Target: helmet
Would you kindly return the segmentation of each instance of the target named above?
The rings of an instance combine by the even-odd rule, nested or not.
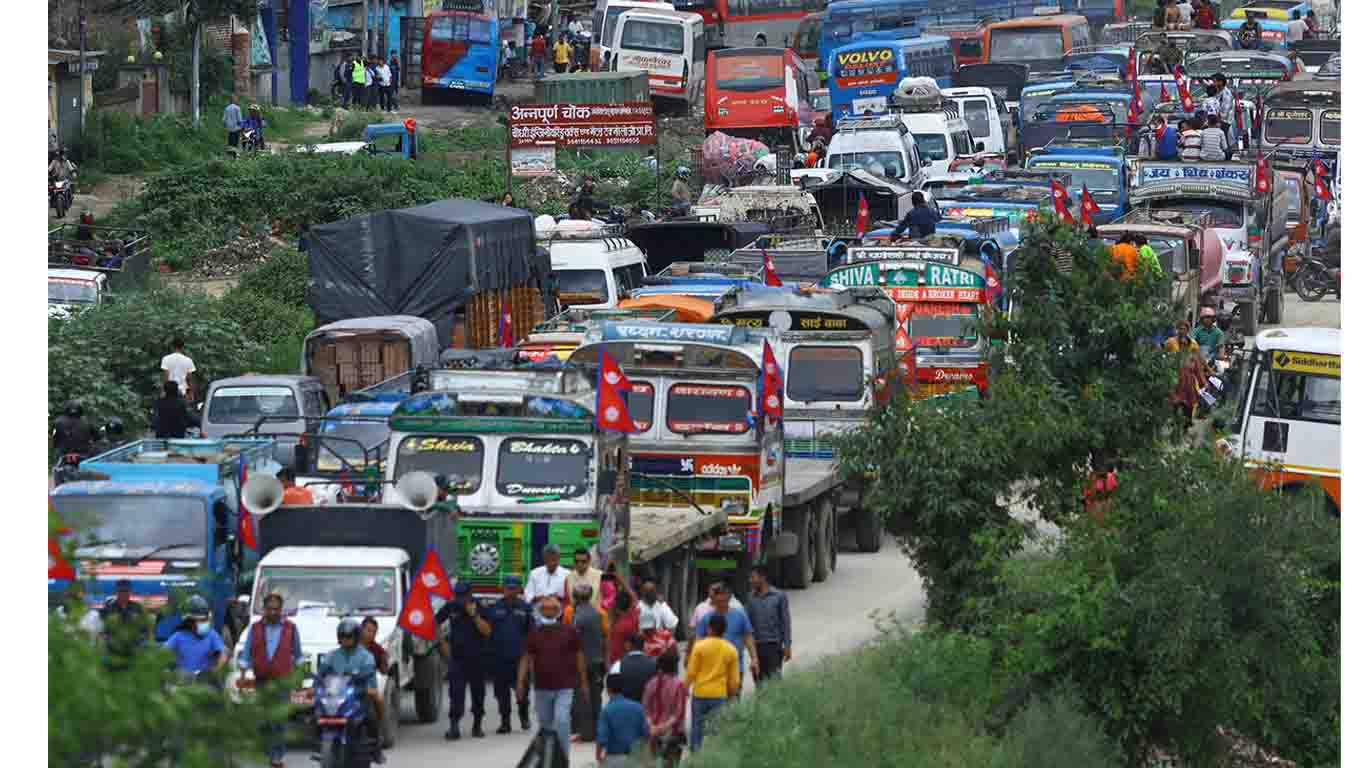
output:
[[[124,423],[120,417],[115,416],[111,417],[106,427],[106,432],[110,435],[122,435],[124,432]]]
[[[80,418],[83,414],[83,408],[78,400],[70,400],[65,403],[63,408],[65,415],[75,418]]]
[[[685,166],[679,166],[675,172],[676,177],[680,179],[686,179],[690,174],[690,169]]]
[[[209,616],[210,612],[209,604],[205,598],[197,594],[190,597],[186,605],[184,613],[186,617],[193,618],[205,618]]]
[[[341,620],[338,625],[336,630],[338,642],[349,636],[358,644],[361,632],[361,625],[356,619],[348,617]]]
[[[259,104],[254,103],[249,106],[249,111],[260,111],[261,109]]]

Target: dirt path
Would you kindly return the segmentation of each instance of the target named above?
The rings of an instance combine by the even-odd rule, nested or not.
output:
[[[82,211],[89,210],[95,216],[97,223],[111,212],[117,203],[136,197],[144,190],[146,182],[142,177],[127,175],[116,175],[107,177],[93,188],[82,186],[78,177],[73,204],[65,219],[56,219],[54,211],[49,207],[48,211],[49,225],[78,219]]]

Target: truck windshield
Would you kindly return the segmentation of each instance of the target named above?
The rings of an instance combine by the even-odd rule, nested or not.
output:
[[[608,301],[607,271],[599,269],[570,269],[553,271],[557,282],[561,300],[564,304],[585,303],[600,303]]]
[[[1028,169],[1056,171],[1070,174],[1072,178],[1071,187],[1074,194],[1079,196],[1083,184],[1094,195],[1119,191],[1120,180],[1118,167],[1097,163],[1065,162],[1050,163],[1045,161],[1029,165]]]
[[[929,162],[946,160],[949,156],[947,135],[943,134],[933,134],[917,133],[913,135],[922,159]]]
[[[1236,229],[1244,226],[1243,206],[1239,203],[1192,198],[1171,198],[1153,202],[1151,207],[1158,211],[1177,211],[1187,213],[1209,213],[1213,218],[1213,227],[1223,229]]]
[[[497,491],[504,496],[526,496],[553,495],[565,498],[575,498],[586,493],[589,479],[591,449],[583,441],[568,439],[507,438],[500,445],[497,478]]]
[[[314,568],[263,566],[258,577],[253,604],[253,614],[264,614],[264,598],[271,593],[278,593],[284,599],[284,611],[288,616],[316,610],[330,616],[391,616],[396,614],[396,597],[395,570],[390,568],[326,567]]]
[[[989,42],[990,47],[989,60],[993,62],[1020,62],[1061,59],[1064,53],[1063,35],[1061,27],[1038,27],[1034,28],[999,29],[991,31]]]
[[[86,281],[73,281],[50,279],[48,283],[48,302],[56,304],[94,304],[97,299],[97,292],[94,283]]]
[[[791,400],[805,402],[823,402],[832,401],[855,402],[862,399],[865,388],[863,369],[863,354],[859,348],[850,346],[803,346],[796,347],[790,354],[787,375],[787,395]]]
[[[389,438],[390,430],[386,422],[335,421],[326,423],[321,431],[316,469],[321,472],[337,472],[346,468],[342,460],[351,465],[351,469],[362,469],[366,459],[365,451],[379,446]],[[331,437],[347,439],[327,439]]]
[[[1267,109],[1266,114],[1264,132],[1267,140],[1273,143],[1308,144],[1311,140],[1314,115],[1310,109],[1283,109]]]
[[[695,384],[678,384],[671,387],[668,394],[667,413],[668,426],[671,431],[682,434],[713,432],[740,434],[749,431],[749,417],[752,400],[749,392],[745,387]]]
[[[912,343],[919,347],[966,347],[975,345],[977,341],[977,305],[964,303],[931,303],[923,302],[916,305],[910,324]]]
[[[717,87],[726,91],[759,91],[782,86],[784,82],[784,65],[783,50],[774,48],[772,53],[757,54],[749,51],[739,51],[733,52],[719,51],[714,54]]]
[[[852,170],[859,169],[887,177],[901,178],[904,174],[904,168],[901,153],[893,151],[883,151],[879,152],[853,152],[828,155],[827,164],[830,169]]]
[[[105,494],[101,495],[77,496],[56,495],[52,498],[56,512],[67,525],[77,532],[78,554],[97,557],[141,557],[152,550],[208,537],[205,500],[186,497]],[[204,545],[168,549],[165,554],[173,554],[178,557],[204,557]],[[100,542],[88,548],[78,547],[83,542]],[[115,549],[123,553],[110,553]]]
[[[208,409],[208,418],[211,423],[222,424],[252,424],[262,417],[296,417],[299,413],[297,403],[291,388],[284,386],[262,386],[258,387],[223,387],[215,390],[211,397]]]
[[[484,444],[478,437],[459,435],[437,436],[407,436],[399,443],[393,477],[399,478],[411,471],[424,471],[436,475],[444,475],[450,485],[459,487],[461,495],[476,492],[481,484],[483,470]]]

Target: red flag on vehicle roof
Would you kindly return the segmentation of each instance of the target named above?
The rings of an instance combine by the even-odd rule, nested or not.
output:
[[[765,339],[763,351],[763,358],[762,395],[761,410],[765,416],[775,419],[781,419],[783,414],[783,388],[781,371],[771,346]]]
[[[599,379],[597,385],[597,425],[599,429],[627,434],[639,431],[634,421],[630,418],[628,405],[617,385],[608,382],[609,365],[625,381],[616,363],[610,355],[603,350],[600,354]],[[629,381],[624,384],[629,387]]]
[[[1267,194],[1270,190],[1269,164],[1265,155],[1259,153],[1256,163],[1255,190],[1257,194]]]
[[[1126,137],[1131,136],[1135,127],[1139,122],[1141,115],[1138,105],[1139,101],[1135,98],[1131,98],[1128,109],[1126,131]]]
[[[437,635],[435,620],[435,613],[431,601],[431,595],[420,579],[414,581],[405,599],[397,622],[398,626],[418,637],[435,642]],[[449,583],[445,585],[449,592]]]
[[[76,576],[75,569],[65,558],[55,538],[49,537],[49,579],[63,579],[74,580]]]
[[[441,597],[446,600],[454,600],[454,594],[447,574],[435,549],[429,549],[420,569],[417,574],[416,580],[429,594]]]
[[[1170,94],[1167,89],[1163,81],[1160,85],[1160,103],[1166,103],[1172,101]]]
[[[1183,111],[1188,114],[1193,114],[1195,111],[1195,106],[1189,90],[1189,84],[1181,67],[1177,66],[1174,71],[1178,90],[1178,94],[1181,100]]]
[[[1133,82],[1137,83],[1137,51],[1135,45],[1130,48],[1128,57],[1126,78]]]
[[[258,548],[255,532],[255,526],[252,514],[247,510],[241,490],[245,487],[247,480],[247,472],[245,456],[239,460],[238,483],[239,508],[238,513],[238,537],[243,546],[253,549]]]
[[[1058,179],[1053,179],[1050,184],[1054,207],[1056,214],[1070,224],[1076,223],[1067,205],[1067,196],[1066,191]]]
[[[770,255],[765,248],[762,252],[764,265],[764,282],[766,286],[779,287],[783,285],[781,279],[777,276],[775,268]]]
[[[866,231],[869,222],[870,212],[864,193],[860,190],[859,202],[854,233],[854,238],[862,238]]]
[[[499,326],[498,330],[499,336],[499,345],[503,348],[510,348],[515,347],[515,341],[513,335],[511,309],[507,306],[505,298],[500,306]]]
[[[613,389],[623,396],[630,392],[633,385],[613,358],[609,355],[604,354],[602,361],[601,372],[602,379]]]

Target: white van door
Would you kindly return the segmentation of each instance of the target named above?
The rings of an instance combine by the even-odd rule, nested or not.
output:
[[[985,152],[993,154],[1005,154],[1005,138],[1001,131],[1002,121],[993,99],[982,96],[955,98],[958,110],[967,126],[973,142],[983,142]]]
[[[1286,473],[1311,476],[1341,476],[1340,444],[1341,391],[1337,356],[1281,351],[1273,351],[1257,367],[1240,448],[1246,464],[1262,467],[1279,464]]]
[[[613,46],[615,52],[612,69],[616,71],[640,70],[648,73],[651,95],[656,98],[688,101],[689,93],[683,79],[690,68],[692,40],[689,27],[683,20],[667,18],[655,13],[627,11],[618,19]]]

